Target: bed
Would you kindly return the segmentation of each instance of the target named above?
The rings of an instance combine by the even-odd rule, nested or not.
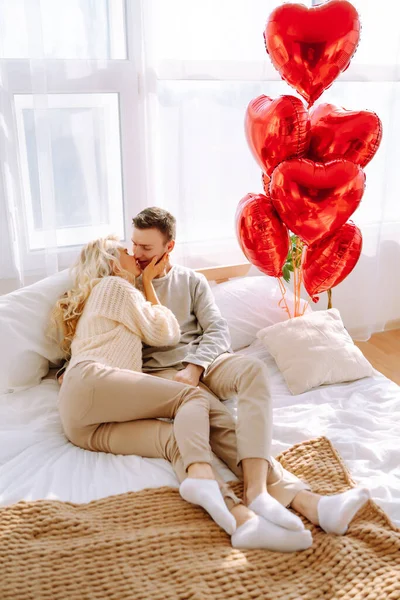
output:
[[[12,389],[0,395],[0,506],[7,506],[22,500],[55,499],[77,503],[83,503],[125,492],[167,486],[178,487],[178,482],[171,467],[166,461],[130,456],[116,456],[82,450],[69,443],[63,433],[57,410],[58,385],[53,371],[36,386]],[[371,490],[372,497],[387,514],[395,525],[400,526],[400,387],[380,374],[350,383],[323,386],[295,397],[290,394],[276,364],[258,339],[238,352],[257,357],[266,363],[270,375],[274,412],[273,451],[275,455],[299,442],[322,435],[329,438],[344,460],[355,482],[365,485]],[[250,265],[240,265],[226,268],[206,269],[202,271],[210,281],[223,282],[231,278],[245,275]],[[226,480],[233,480],[234,476],[225,467],[224,474]],[[235,414],[235,398],[226,403]]]

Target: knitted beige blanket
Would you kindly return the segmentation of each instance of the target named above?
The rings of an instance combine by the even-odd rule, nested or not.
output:
[[[221,531],[201,509],[184,503],[175,489],[161,488],[115,496],[81,505],[55,501],[20,502],[10,507],[0,509],[0,600],[84,600],[89,599],[194,600],[261,599],[310,600],[345,599],[400,600],[400,534],[392,526],[383,512],[372,501],[356,516],[346,536],[338,537],[326,534],[316,527],[306,524],[312,530],[314,541],[312,548],[304,552],[284,554],[256,550],[244,551],[233,549],[227,535]],[[323,437],[295,445],[278,458],[284,466],[309,482],[315,492],[327,494],[344,491],[353,485],[346,468],[329,441]],[[240,484],[234,484],[236,491],[240,493]]]

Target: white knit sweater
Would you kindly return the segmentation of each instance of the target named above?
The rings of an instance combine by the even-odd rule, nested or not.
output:
[[[88,360],[96,361],[109,366],[138,371],[142,371],[142,341],[151,346],[166,346],[178,344],[180,337],[180,329],[176,318],[169,309],[161,305],[153,305],[145,299],[141,292],[127,281],[117,276],[110,276],[102,279],[93,289],[87,301],[78,323],[75,336],[71,345],[71,359],[67,371],[76,364]]]

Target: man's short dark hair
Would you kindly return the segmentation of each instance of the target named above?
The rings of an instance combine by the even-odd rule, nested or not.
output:
[[[166,210],[156,207],[151,207],[143,210],[132,219],[133,226],[138,229],[145,229],[156,228],[165,236],[168,242],[176,238],[176,220],[174,216]]]

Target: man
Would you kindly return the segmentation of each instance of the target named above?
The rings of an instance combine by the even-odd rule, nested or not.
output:
[[[266,366],[256,358],[232,354],[228,327],[215,303],[211,290],[204,276],[186,267],[172,265],[168,262],[164,272],[153,282],[159,300],[175,314],[182,330],[179,345],[163,348],[143,347],[143,372],[177,381],[187,385],[205,387],[210,393],[210,442],[215,453],[223,459],[235,474],[244,477],[244,503],[258,515],[289,529],[295,529],[300,525],[284,507],[290,505],[312,522],[331,532],[344,533],[353,516],[367,499],[364,490],[352,490],[346,494],[323,498],[308,491],[309,487],[293,475],[284,470],[271,456],[272,424],[272,406]],[[140,212],[133,220],[133,253],[142,272],[155,256],[159,260],[175,248],[176,220],[169,212],[153,206]],[[232,417],[221,401],[234,396],[238,396],[236,436],[232,433]],[[226,431],[224,447],[213,448],[213,430],[220,432],[217,439],[221,440],[221,432]],[[140,277],[136,285],[141,286]]]
[[[174,312],[181,326],[182,335],[180,343],[174,348],[145,348],[143,354],[143,371],[151,373],[164,369],[172,368],[177,370],[174,379],[190,385],[197,386],[203,374],[217,357],[230,350],[230,337],[226,322],[221,316],[205,278],[191,269],[179,266],[173,266],[168,262],[164,273],[158,277],[155,285],[160,301]],[[165,253],[170,254],[175,247],[176,220],[169,212],[157,208],[150,208],[144,210],[133,219],[134,228],[132,237],[133,253],[142,272],[155,256],[159,260]],[[138,286],[142,287],[139,279]]]

